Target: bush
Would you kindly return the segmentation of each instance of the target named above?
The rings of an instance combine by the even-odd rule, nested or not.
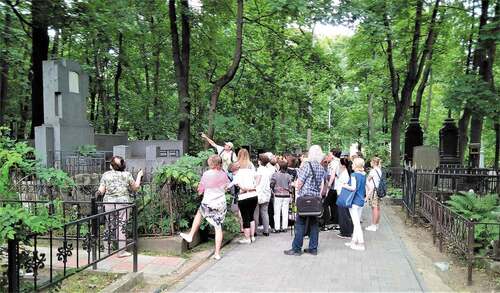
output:
[[[498,195],[496,194],[490,194],[480,197],[478,197],[474,192],[468,192],[464,194],[455,194],[447,202],[451,210],[468,219],[474,222],[491,223],[500,223],[500,209]],[[490,245],[491,241],[498,240],[498,236],[500,232],[498,225],[475,225],[475,239],[480,245],[479,249],[483,250]]]

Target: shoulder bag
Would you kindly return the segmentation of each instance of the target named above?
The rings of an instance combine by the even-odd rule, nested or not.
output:
[[[356,191],[351,191],[343,187],[340,194],[337,199],[336,203],[337,205],[338,206],[346,208],[350,208],[352,205],[352,204]],[[349,177],[348,185],[349,184],[350,186],[351,181],[351,177]]]
[[[297,208],[297,212],[299,216],[310,216],[321,217],[323,211],[323,207],[322,203],[321,196],[308,195],[304,195],[297,198],[296,204]],[[312,173],[312,179],[316,185],[316,176],[312,164],[308,162],[310,169]]]

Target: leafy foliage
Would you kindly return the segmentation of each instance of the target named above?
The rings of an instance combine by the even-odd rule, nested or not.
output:
[[[497,194],[490,194],[483,196],[478,196],[472,192],[466,192],[468,193],[453,195],[447,202],[451,210],[474,222],[489,223],[500,223],[500,208],[498,196]],[[500,228],[499,225],[475,225],[475,239],[484,247],[488,246],[492,240],[498,240],[498,236],[500,232]]]

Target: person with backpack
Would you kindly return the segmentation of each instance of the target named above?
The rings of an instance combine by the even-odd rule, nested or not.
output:
[[[386,192],[386,186],[385,177],[382,170],[381,165],[381,159],[377,157],[372,157],[370,164],[372,168],[369,173],[367,177],[366,187],[367,189],[366,198],[369,205],[372,209],[372,224],[364,229],[370,231],[377,231],[378,229],[380,218],[380,204],[381,198],[385,196]]]
[[[210,145],[216,149],[218,155],[221,157],[222,161],[222,166],[223,170],[227,172],[228,168],[231,163],[235,163],[238,159],[236,154],[233,149],[234,149],[234,146],[232,142],[225,142],[223,147],[217,144],[205,134],[201,132],[201,137],[207,141]]]

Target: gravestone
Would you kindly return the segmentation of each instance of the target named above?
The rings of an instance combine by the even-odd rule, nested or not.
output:
[[[439,167],[440,161],[440,157],[438,149],[436,147],[428,146],[416,146],[414,148],[412,166],[413,168],[421,170],[434,170]]]
[[[442,127],[439,132],[440,139],[439,144],[439,148],[440,164],[453,164],[459,165],[460,163],[459,152],[458,148],[459,144],[459,132],[454,120],[451,118],[451,114],[449,111],[448,117],[444,122]]]
[[[94,132],[86,117],[87,110],[86,105],[86,99],[88,95],[88,75],[84,72],[79,64],[72,61],[62,59],[60,60],[49,60],[43,62],[43,84],[44,124],[35,128],[35,147],[37,151],[37,155],[44,165],[53,166],[55,160],[63,161],[65,153],[73,153],[80,145],[89,145],[94,143]]]
[[[405,133],[405,141],[404,146],[405,144],[404,161],[407,162],[412,162],[414,154],[413,152],[415,147],[423,145],[423,132],[421,127],[419,123],[419,118],[411,118],[408,126]]]

